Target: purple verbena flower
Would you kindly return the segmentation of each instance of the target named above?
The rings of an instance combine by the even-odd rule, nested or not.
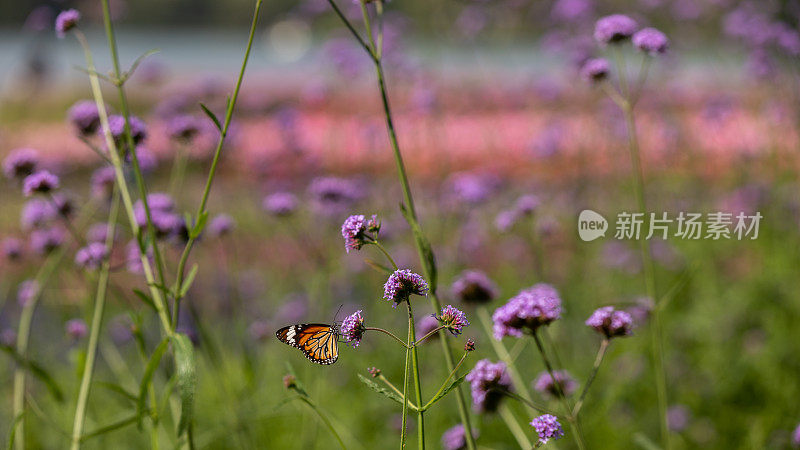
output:
[[[620,42],[629,38],[637,31],[638,25],[634,20],[627,16],[622,14],[613,14],[601,18],[596,22],[594,32],[594,38],[599,42],[605,44]]]
[[[38,193],[47,193],[51,192],[59,187],[59,178],[55,175],[46,170],[40,170],[26,177],[23,182],[23,194],[28,197]]]
[[[95,102],[88,100],[80,100],[71,106],[68,112],[68,117],[69,121],[80,135],[86,136],[96,132],[100,124],[99,112]]]
[[[525,332],[533,333],[541,326],[547,325],[560,317],[561,309],[561,300],[557,291],[551,285],[540,283],[514,296],[504,305],[496,309],[493,316],[495,338],[499,340],[506,336],[522,337]]]
[[[539,442],[542,444],[546,444],[550,439],[557,440],[564,436],[564,432],[562,427],[555,416],[548,414],[544,414],[533,419],[533,420],[530,424],[533,426],[539,437]]]
[[[667,413],[667,423],[670,430],[671,431],[680,433],[688,427],[690,418],[690,413],[687,407],[683,405],[675,405],[668,408]]]
[[[624,311],[615,310],[613,306],[606,306],[598,309],[586,320],[585,324],[593,328],[599,333],[603,335],[607,338],[617,337],[630,335],[633,324],[633,319],[630,314]]]
[[[23,246],[22,241],[16,238],[12,237],[7,237],[2,242],[2,251],[3,257],[9,260],[17,260],[21,258],[23,251]]]
[[[11,328],[4,328],[0,333],[0,346],[8,347],[12,347],[16,342],[17,336],[16,331]]]
[[[494,221],[494,225],[496,229],[502,233],[506,233],[517,223],[520,218],[520,216],[516,210],[517,209],[507,209],[509,210],[504,210],[497,214]]]
[[[113,187],[116,179],[115,176],[115,171],[113,167],[107,166],[96,169],[92,174],[90,183],[91,185],[91,191],[93,195],[99,198],[110,199],[113,192]]]
[[[553,5],[550,12],[550,17],[554,20],[562,22],[574,22],[583,20],[589,18],[593,12],[593,4],[592,0],[557,0]]]
[[[665,53],[669,46],[669,41],[665,34],[655,28],[649,27],[641,30],[635,33],[632,38],[632,42],[635,47],[641,51],[652,55]]]
[[[40,287],[39,283],[35,280],[26,280],[20,283],[18,287],[17,294],[17,300],[19,305],[23,307],[28,306],[38,295],[40,291]]]
[[[465,379],[470,383],[473,402],[475,409],[481,412],[495,412],[504,396],[503,391],[511,391],[511,379],[506,369],[506,365],[502,362],[493,363],[487,359],[482,359],[476,363],[475,367],[468,373]]]
[[[541,372],[534,382],[534,389],[542,394],[546,394],[554,398],[560,397],[559,388],[565,396],[569,396],[574,393],[577,388],[578,384],[566,370],[552,372],[556,380],[554,383],[553,379],[547,371]]]
[[[534,213],[536,209],[541,205],[541,201],[537,195],[531,194],[527,194],[519,197],[515,203],[515,210],[520,214],[525,215],[529,215]]]
[[[463,450],[467,448],[465,428],[464,428],[463,424],[458,424],[447,430],[443,433],[441,441],[442,441],[442,446],[444,450]],[[477,439],[478,435],[477,430],[472,430],[473,438]]]
[[[346,342],[350,343],[354,348],[359,346],[364,333],[366,329],[364,324],[364,320],[362,316],[362,310],[357,310],[356,312],[348,316],[344,319],[340,328],[340,333]]]
[[[64,194],[57,193],[52,195],[52,201],[57,211],[62,217],[67,218],[71,216],[74,211],[74,203],[72,199]]]
[[[22,179],[33,173],[39,164],[38,151],[28,148],[20,148],[11,151],[7,157],[3,160],[3,170],[6,177],[10,179]]]
[[[105,244],[98,242],[92,242],[81,248],[77,251],[75,256],[74,261],[77,266],[87,270],[98,270],[108,255]]]
[[[327,216],[333,216],[338,215],[346,211],[362,196],[362,190],[354,181],[346,179],[334,177],[322,177],[313,179],[309,187],[309,191],[312,197],[313,205],[315,210],[320,213]]]
[[[113,115],[108,118],[110,132],[115,141],[118,145],[122,142],[125,131],[125,117],[121,115]],[[146,126],[142,120],[134,116],[129,116],[129,125],[134,144],[138,144],[146,138],[147,134]]]
[[[86,238],[87,242],[91,243],[93,242],[104,243],[108,236],[108,223],[96,223],[91,225],[88,229],[86,233]]]
[[[291,215],[297,209],[297,198],[295,195],[288,192],[276,192],[265,197],[262,203],[262,207],[268,212],[275,216],[282,217]]]
[[[423,337],[427,335],[434,330],[439,327],[439,321],[432,315],[426,315],[418,320],[415,328],[416,334],[415,338],[417,341]],[[438,338],[438,332],[427,339],[425,342],[434,339]]]
[[[608,61],[602,58],[589,58],[583,65],[580,70],[581,76],[586,80],[592,82],[598,82],[607,78],[610,68]]]
[[[76,27],[81,17],[80,13],[74,9],[68,9],[58,14],[55,21],[55,30],[58,38],[64,38],[67,32]]]
[[[451,195],[459,202],[466,204],[478,204],[483,202],[488,199],[492,192],[491,180],[484,176],[478,174],[466,172],[452,174],[446,182]]]
[[[191,115],[177,115],[168,120],[167,127],[169,137],[175,140],[187,142],[192,140],[202,129],[202,123],[198,117]]]
[[[482,304],[490,302],[498,296],[498,289],[494,282],[491,281],[485,273],[477,270],[466,270],[460,274],[458,278],[453,283],[451,287],[451,291],[454,297],[466,304]]]
[[[350,215],[344,222],[341,228],[341,233],[344,239],[346,252],[348,253],[352,250],[359,250],[364,244],[368,243],[369,236],[367,236],[367,222],[364,215]]]
[[[142,254],[139,245],[135,239],[130,241],[126,247],[126,269],[130,272],[136,274],[140,274],[144,273],[142,258]],[[152,250],[148,248],[147,252],[148,254],[148,259],[151,265],[153,264],[153,259]]]
[[[84,337],[88,334],[88,328],[85,322],[81,319],[70,319],[65,325],[65,331],[68,336],[73,339],[76,340],[80,339]]]
[[[426,295],[428,290],[428,284],[421,276],[407,269],[396,270],[388,279],[384,286],[384,294],[383,298],[388,301],[393,301],[395,306],[400,303],[409,300],[410,295],[414,294],[422,296]]]
[[[441,310],[440,314],[434,316],[438,322],[454,335],[461,334],[463,328],[470,325],[465,313],[456,308],[451,305],[447,305]]]
[[[235,226],[233,218],[227,214],[220,214],[210,220],[207,226],[207,233],[212,237],[221,237],[230,234],[233,230]]]
[[[41,198],[33,198],[26,203],[21,211],[20,222],[21,226],[25,231],[33,228],[41,228],[47,225],[57,217],[58,212],[55,206],[50,202]]]
[[[30,245],[34,252],[43,256],[48,254],[61,246],[64,241],[64,231],[60,228],[53,227],[48,229],[35,229],[30,235]]]

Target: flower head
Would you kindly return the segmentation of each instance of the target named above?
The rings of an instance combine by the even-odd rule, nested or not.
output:
[[[606,44],[619,42],[629,38],[637,31],[638,25],[634,20],[627,16],[622,14],[613,14],[601,18],[596,22],[594,32],[594,38],[599,42]]]
[[[86,238],[87,242],[92,243],[104,243],[108,236],[108,223],[95,223],[89,227],[86,233]]]
[[[475,350],[475,343],[473,339],[470,338],[469,337],[465,343],[465,347],[464,348],[466,352],[470,352]]]
[[[515,203],[515,209],[519,214],[526,215],[534,214],[532,213],[541,205],[541,201],[537,195],[531,194],[527,194],[519,197]]]
[[[5,258],[9,260],[18,260],[22,256],[23,250],[23,245],[21,241],[16,238],[10,237],[2,240],[2,253]]]
[[[179,141],[187,142],[192,140],[196,135],[200,133],[202,126],[200,119],[192,115],[177,115],[170,119],[167,124],[167,130],[170,138]]]
[[[624,311],[615,310],[613,306],[607,306],[598,309],[586,320],[585,324],[593,328],[599,333],[603,334],[606,338],[610,338],[630,335],[633,324],[633,319],[631,315]]]
[[[468,270],[461,273],[451,286],[451,290],[454,296],[462,302],[466,304],[482,304],[490,302],[496,298],[498,294],[497,286],[488,277],[485,273],[477,270]]]
[[[544,414],[533,419],[533,420],[530,424],[533,426],[539,437],[539,442],[543,444],[547,443],[550,439],[557,440],[564,436],[564,432],[562,427],[555,416],[548,414]]]
[[[654,28],[648,27],[650,28],[645,28],[635,33],[632,38],[632,42],[635,47],[641,51],[650,54],[660,54],[665,53],[669,46],[669,41],[665,34]]]
[[[551,286],[540,282],[529,289],[521,291],[517,296],[513,297],[504,305],[495,310],[493,317],[495,338],[499,340],[506,336],[522,337],[525,332],[533,332],[541,326],[547,325],[560,317],[561,309],[561,300],[557,291]]]
[[[584,63],[580,70],[581,76],[586,80],[592,82],[598,82],[604,80],[608,76],[610,68],[608,61],[602,58],[591,58],[584,62]]]
[[[233,230],[235,226],[233,218],[226,214],[219,214],[212,219],[208,224],[207,229],[208,234],[213,237],[221,237],[230,234]]]
[[[81,248],[77,251],[74,260],[76,265],[87,270],[98,270],[108,255],[105,244],[98,242],[92,242]]]
[[[109,199],[112,194],[115,181],[115,171],[113,167],[109,166],[105,166],[97,169],[91,174],[91,192],[96,197]]]
[[[41,198],[33,198],[26,203],[23,207],[20,218],[21,227],[25,230],[44,227],[54,220],[58,214],[57,208],[50,202]]]
[[[489,359],[484,359],[477,362],[474,368],[467,375],[465,379],[470,383],[473,402],[475,409],[482,412],[492,412],[496,411],[504,395],[501,391],[509,391],[511,388],[511,380],[509,375],[506,370],[506,365],[502,362],[492,363]]]
[[[16,331],[10,328],[4,328],[0,333],[0,346],[8,347],[12,347],[15,343],[17,339]]]
[[[439,326],[439,322],[434,315],[425,315],[419,319],[415,327],[416,335],[415,339],[418,341],[423,337],[429,334]],[[427,339],[426,341],[438,338],[438,332]]]
[[[381,373],[381,371],[379,368],[375,367],[371,367],[367,369],[371,376],[374,378],[378,377]]]
[[[40,292],[40,287],[39,283],[35,280],[31,279],[32,280],[26,280],[20,283],[18,287],[17,294],[17,300],[19,305],[23,307],[29,305]]]
[[[451,305],[447,305],[441,310],[440,314],[434,316],[438,322],[454,335],[462,334],[461,333],[464,327],[470,326],[465,313],[459,310]]]
[[[362,192],[357,183],[351,180],[334,177],[322,177],[313,179],[308,189],[311,195],[314,208],[317,212],[327,216],[332,216],[340,214],[350,208],[354,202],[361,198]]]
[[[77,24],[81,17],[80,13],[74,9],[68,9],[58,14],[55,21],[55,30],[58,38],[64,38],[67,32],[73,29]]]
[[[38,151],[28,148],[20,148],[11,151],[7,157],[3,160],[3,170],[6,177],[10,179],[21,179],[33,173],[39,164]]]
[[[283,217],[291,215],[297,209],[297,198],[295,195],[288,192],[276,192],[265,197],[262,203],[262,207],[268,212],[274,216]]]
[[[109,128],[113,138],[117,144],[123,143],[122,142],[125,131],[125,117],[121,115],[113,115],[109,117]],[[146,138],[147,134],[146,126],[142,120],[134,116],[129,116],[129,123],[131,135],[135,144],[138,144]]]
[[[465,428],[464,428],[463,424],[458,424],[445,431],[442,436],[442,446],[444,450],[463,450],[467,448]],[[478,435],[477,430],[472,430],[473,438],[477,438]]]
[[[99,113],[95,102],[88,100],[80,100],[71,106],[68,112],[69,121],[80,135],[86,136],[96,132],[100,124]]]
[[[388,301],[393,301],[395,306],[400,303],[409,300],[410,295],[414,294],[422,296],[426,295],[428,290],[428,284],[421,276],[407,269],[402,269],[394,272],[388,279],[384,286],[384,294],[383,298]]]
[[[534,386],[535,390],[541,393],[546,394],[554,398],[560,396],[559,389],[566,396],[570,396],[577,388],[577,383],[567,371],[554,371],[555,382],[547,371],[541,372],[534,382]]]
[[[38,255],[46,255],[58,248],[63,244],[64,238],[64,231],[60,228],[53,227],[48,229],[37,229],[32,232],[30,236],[30,246]]]
[[[800,424],[798,424],[798,425],[795,429],[792,435],[792,445],[797,448],[800,448]]]
[[[682,432],[689,425],[690,415],[689,409],[683,405],[673,405],[667,411],[667,423],[670,431],[677,432]]]
[[[362,310],[358,310],[344,319],[340,328],[340,333],[342,337],[354,347],[358,347],[359,346],[364,333],[366,329],[364,325],[364,320],[362,316]]]
[[[359,250],[363,245],[367,243],[367,223],[364,215],[350,215],[344,222],[341,228],[341,233],[345,241],[345,247],[347,254],[352,250]]]
[[[40,170],[26,177],[23,182],[23,192],[25,196],[30,196],[36,193],[48,193],[58,188],[59,186],[59,178],[55,175],[46,170]]]
[[[73,339],[77,340],[82,338],[86,336],[88,332],[88,328],[85,322],[81,319],[70,319],[65,325],[65,331],[67,335]]]

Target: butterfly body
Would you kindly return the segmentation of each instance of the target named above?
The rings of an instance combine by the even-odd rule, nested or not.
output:
[[[276,333],[277,338],[282,342],[293,347],[300,349],[307,359],[315,363],[323,365],[329,365],[335,363],[338,358],[338,330],[335,325],[319,324],[297,324],[284,327],[278,330]]]

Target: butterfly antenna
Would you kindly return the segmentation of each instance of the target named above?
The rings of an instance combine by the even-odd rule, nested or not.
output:
[[[336,323],[336,319],[338,318],[338,315],[341,310],[343,306],[343,304],[340,304],[339,308],[338,308],[333,320],[333,323]]]

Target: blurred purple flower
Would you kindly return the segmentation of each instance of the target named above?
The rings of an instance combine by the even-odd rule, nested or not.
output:
[[[621,14],[613,14],[601,18],[596,22],[594,32],[594,38],[599,42],[606,44],[619,42],[628,39],[637,31],[638,27],[637,23],[628,16]]]
[[[560,317],[561,309],[561,300],[557,291],[551,285],[540,283],[514,296],[504,305],[496,309],[493,315],[493,323],[494,337],[499,340],[506,336],[522,337],[525,332],[534,332],[541,326],[547,325]]]
[[[121,115],[113,115],[109,117],[109,128],[113,138],[119,146],[122,142],[125,131],[125,118]],[[147,131],[145,123],[140,119],[134,116],[129,116],[129,123],[131,134],[133,138],[134,144],[138,144],[145,139],[147,135]]]
[[[291,215],[297,209],[297,199],[295,195],[288,192],[278,192],[269,195],[264,198],[262,205],[265,210],[275,216],[282,217]]]
[[[65,195],[60,193],[52,194],[52,202],[57,211],[62,217],[67,218],[71,217],[71,216],[74,211],[74,204],[73,200],[69,197]]]
[[[619,310],[615,310],[613,306],[606,306],[598,309],[586,320],[585,324],[590,327],[594,328],[597,332],[603,335],[607,338],[626,336],[632,334],[633,318],[629,313]]]
[[[37,32],[43,31],[49,28],[54,22],[54,13],[48,5],[41,5],[33,9],[27,16],[23,25],[24,29]]]
[[[88,334],[88,328],[85,322],[81,319],[72,319],[67,321],[65,325],[65,331],[67,335],[71,338],[75,340],[81,339]]]
[[[479,34],[488,24],[488,16],[484,8],[479,5],[468,5],[462,9],[455,21],[455,25],[459,32],[465,37],[469,39],[473,38]]]
[[[28,176],[23,180],[23,194],[28,197],[38,193],[47,193],[51,192],[59,187],[59,178],[55,175],[46,170],[40,170]]]
[[[319,177],[312,180],[309,189],[315,210],[323,215],[334,216],[344,213],[361,197],[361,190],[357,184],[351,180],[334,177]]]
[[[24,230],[28,230],[32,228],[40,228],[46,226],[56,218],[58,214],[56,207],[50,202],[44,199],[39,198],[35,198],[30,200],[24,205],[21,213],[20,222],[21,226]]]
[[[23,251],[23,244],[21,240],[17,238],[11,237],[7,237],[2,242],[2,249],[3,257],[9,260],[17,260],[21,258]]]
[[[610,69],[608,61],[602,58],[591,58],[584,63],[580,70],[581,76],[587,81],[594,82],[598,82],[607,78]]]
[[[351,78],[357,77],[366,67],[367,59],[360,48],[349,38],[341,37],[339,38],[330,39],[322,46],[322,53],[327,60],[329,60],[344,77]]]
[[[519,197],[515,203],[515,208],[520,214],[525,215],[529,215],[534,213],[536,209],[541,205],[541,201],[537,195],[531,194],[527,194]]]
[[[451,291],[454,297],[466,304],[482,304],[490,302],[498,296],[498,289],[494,282],[483,272],[476,270],[466,270],[461,273],[451,286]]]
[[[494,220],[494,225],[497,230],[502,233],[506,233],[517,223],[520,218],[519,214],[517,213],[516,209],[512,208],[513,209],[504,210],[497,214]]]
[[[99,113],[95,102],[88,100],[81,100],[72,105],[68,111],[68,117],[69,121],[80,135],[87,136],[96,132],[100,124]]]
[[[655,28],[649,27],[650,28],[645,28],[635,33],[632,38],[633,45],[641,51],[652,55],[665,53],[669,46],[669,41],[665,34]]]
[[[578,384],[567,371],[562,370],[553,372],[556,382],[553,381],[553,379],[547,371],[541,372],[534,382],[534,389],[542,394],[546,394],[554,398],[560,397],[559,388],[565,396],[569,396],[573,394],[577,388]]]
[[[591,17],[594,11],[594,2],[591,0],[556,0],[553,5],[550,11],[550,15],[551,19],[561,22],[571,23],[585,20]]]
[[[363,317],[362,316],[362,310],[357,310],[356,312],[348,316],[344,319],[340,328],[340,333],[344,340],[352,345],[354,348],[359,346],[364,333],[366,330]]]
[[[96,169],[92,174],[91,179],[91,191],[94,196],[99,198],[110,199],[113,192],[113,188],[115,181],[115,171],[113,167],[107,166]]]
[[[503,391],[510,391],[512,386],[510,377],[506,370],[506,365],[502,362],[493,363],[487,359],[482,359],[476,363],[475,367],[467,374],[465,379],[470,383],[473,402],[475,409],[480,412],[493,412],[497,410],[504,396]]]
[[[16,331],[10,328],[4,328],[0,333],[0,346],[11,347],[15,345],[17,337]]]
[[[53,227],[46,229],[35,229],[30,235],[30,245],[34,252],[43,256],[60,247],[64,241],[64,231],[60,228]]]
[[[67,32],[76,27],[81,17],[80,13],[74,9],[69,9],[59,13],[55,21],[55,30],[58,38],[64,38]]]
[[[114,343],[119,346],[128,342],[133,338],[134,325],[126,314],[121,314],[111,319],[109,326],[109,333]]]
[[[186,142],[191,141],[202,129],[202,122],[197,116],[183,114],[175,116],[169,119],[167,123],[167,129],[169,137],[175,140]]]
[[[612,268],[622,270],[630,274],[637,273],[641,268],[641,263],[639,258],[635,252],[626,244],[618,240],[613,240],[604,244],[600,254],[604,264]]]
[[[481,203],[487,200],[491,195],[493,186],[490,179],[482,175],[466,172],[462,172],[451,175],[446,182],[449,192],[456,201],[467,204],[473,205]]]
[[[800,448],[800,425],[799,423],[792,434],[792,445],[797,448]]]
[[[683,405],[675,405],[668,408],[667,413],[667,423],[670,431],[679,433],[686,429],[689,424],[690,416],[689,409]]]
[[[142,254],[139,245],[135,239],[130,241],[126,247],[126,269],[130,272],[136,274],[140,274],[144,273],[144,270],[141,257]],[[148,248],[148,258],[152,266],[153,260],[152,250]]]
[[[562,427],[555,416],[548,414],[544,414],[533,419],[531,423],[538,435],[540,444],[546,444],[550,439],[557,440],[564,436],[564,432]]]
[[[439,327],[439,321],[432,315],[425,315],[417,322],[415,330],[416,334],[415,339],[418,340],[425,336],[434,330]],[[428,338],[425,342],[434,339],[438,338],[438,333]]]
[[[627,311],[631,316],[634,322],[634,325],[640,325],[646,322],[655,306],[653,301],[648,297],[639,297],[634,301],[634,305],[628,308]]]
[[[458,424],[445,431],[442,436],[442,446],[444,450],[465,450],[467,447],[465,430],[463,424]],[[478,435],[477,430],[472,430],[473,438],[477,439]]]
[[[108,252],[106,251],[105,244],[98,242],[92,242],[81,248],[77,251],[74,260],[75,264],[79,267],[89,270],[98,270],[104,261],[108,256]]]
[[[451,305],[445,305],[439,314],[434,316],[438,322],[454,335],[458,335],[462,333],[463,328],[470,325],[470,324],[465,313],[456,308]]]
[[[26,280],[20,283],[18,287],[17,294],[17,300],[19,305],[23,307],[28,306],[39,294],[40,290],[40,286],[37,280]]]
[[[219,214],[209,221],[207,228],[208,235],[213,238],[218,238],[230,234],[236,226],[233,219],[229,214]]]
[[[3,162],[3,170],[6,177],[10,179],[22,179],[28,176],[34,172],[39,164],[39,156],[36,150],[28,148],[18,148],[10,152]]]
[[[308,300],[303,294],[292,294],[283,300],[283,304],[279,307],[275,315],[280,322],[299,322],[308,313]]]
[[[253,340],[258,341],[262,341],[273,335],[272,334],[272,327],[266,322],[262,320],[257,320],[252,322],[248,328],[248,333]]]
[[[108,234],[108,223],[96,223],[91,225],[88,229],[86,233],[86,240],[90,243],[94,242],[103,243],[106,241]]]
[[[409,300],[410,295],[414,294],[422,296],[426,295],[428,290],[428,284],[421,276],[407,269],[396,270],[388,279],[384,286],[384,294],[383,298],[388,301],[393,301],[395,306],[400,303]]]

